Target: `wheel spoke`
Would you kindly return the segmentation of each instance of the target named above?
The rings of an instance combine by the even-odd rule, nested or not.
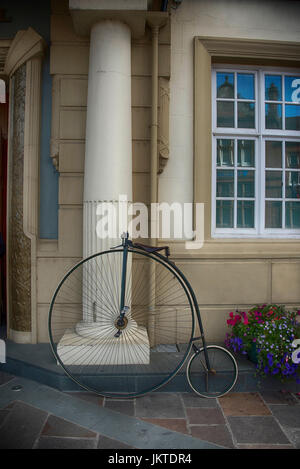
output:
[[[49,335],[55,357],[69,377],[82,387],[108,397],[134,397],[157,389],[173,377],[181,368],[190,350],[194,328],[193,305],[186,285],[171,265],[151,254],[129,249],[125,290],[125,303],[126,309],[122,323],[119,321],[122,274],[122,248],[98,254],[82,261],[67,273],[54,294],[49,313]]]

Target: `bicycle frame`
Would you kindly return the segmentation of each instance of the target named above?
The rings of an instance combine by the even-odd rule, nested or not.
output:
[[[188,280],[180,270],[175,264],[175,263],[169,260],[168,256],[164,256],[157,252],[156,248],[150,247],[144,247],[148,248],[150,252],[168,264],[181,278],[187,288],[192,300],[195,310],[201,336],[192,338],[192,348],[196,354],[199,350],[195,343],[198,339],[202,341],[206,363],[207,371],[211,371],[204,332],[200,311],[195,294]],[[121,291],[120,304],[120,316],[119,320],[121,325],[123,325],[123,319],[125,315],[125,297],[126,281],[127,269],[128,251],[130,247],[143,250],[142,245],[136,245],[129,239],[128,234],[122,234],[122,245],[123,249],[122,270]],[[168,248],[165,248],[167,253]]]

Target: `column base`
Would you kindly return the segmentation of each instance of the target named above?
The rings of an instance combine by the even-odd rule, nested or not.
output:
[[[150,348],[148,334],[146,328],[141,326],[132,327],[123,331],[120,337],[117,338],[113,336],[117,329],[108,331],[107,327],[99,326],[96,322],[93,327],[93,324],[88,325],[85,336],[79,335],[75,328],[67,330],[59,342],[57,348],[57,352],[62,361],[66,365],[76,365],[80,366],[85,365],[125,365],[150,364]]]

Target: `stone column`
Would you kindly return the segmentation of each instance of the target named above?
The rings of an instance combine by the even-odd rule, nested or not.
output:
[[[96,232],[97,216],[97,206],[104,202],[111,202],[117,207],[120,195],[125,196],[128,201],[132,201],[132,146],[131,123],[131,33],[128,26],[118,21],[104,20],[94,25],[91,30],[86,137],[83,220],[83,257],[88,256],[98,251],[107,249],[121,240],[108,238],[100,239]],[[113,336],[116,332],[114,313],[103,315],[102,299],[104,306],[109,293],[103,291],[101,272],[105,258],[101,258],[101,264],[98,269],[88,263],[83,265],[83,320],[75,326],[75,335],[71,337],[74,343],[71,355],[63,339],[58,347],[60,355],[71,364],[86,354],[85,345],[85,338],[89,339],[88,352],[87,361],[97,364],[102,364],[103,357],[109,357],[109,364],[148,363],[149,357],[149,344],[146,330],[139,327],[131,317],[131,311],[126,316],[129,324],[124,331],[124,341]],[[136,349],[144,348],[145,354],[138,354]],[[89,289],[89,280],[93,278],[93,288]],[[139,344],[136,343],[135,335],[139,336]],[[115,236],[119,237],[121,233],[117,232]]]
[[[97,221],[96,210],[99,203],[107,201],[117,203],[120,195],[126,195],[128,201],[132,201],[132,142],[131,119],[131,31],[127,25],[119,21],[103,20],[93,26],[91,32],[88,90],[84,187],[84,200],[83,255],[86,256],[112,245],[111,240],[100,240],[96,234],[96,225]]]

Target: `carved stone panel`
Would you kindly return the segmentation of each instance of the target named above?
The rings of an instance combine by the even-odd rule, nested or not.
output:
[[[10,178],[9,239],[9,282],[10,290],[9,294],[10,298],[10,328],[17,331],[31,331],[31,247],[30,240],[25,236],[23,228],[23,196],[24,162],[24,128],[25,106],[26,72],[26,63],[15,72],[12,78],[12,109],[10,126],[11,126]]]
[[[159,164],[159,168],[158,172],[162,173],[164,168],[168,161],[169,157],[169,105],[170,99],[169,80],[160,76],[159,81],[159,104],[158,123],[159,121],[158,130],[158,144]]]

